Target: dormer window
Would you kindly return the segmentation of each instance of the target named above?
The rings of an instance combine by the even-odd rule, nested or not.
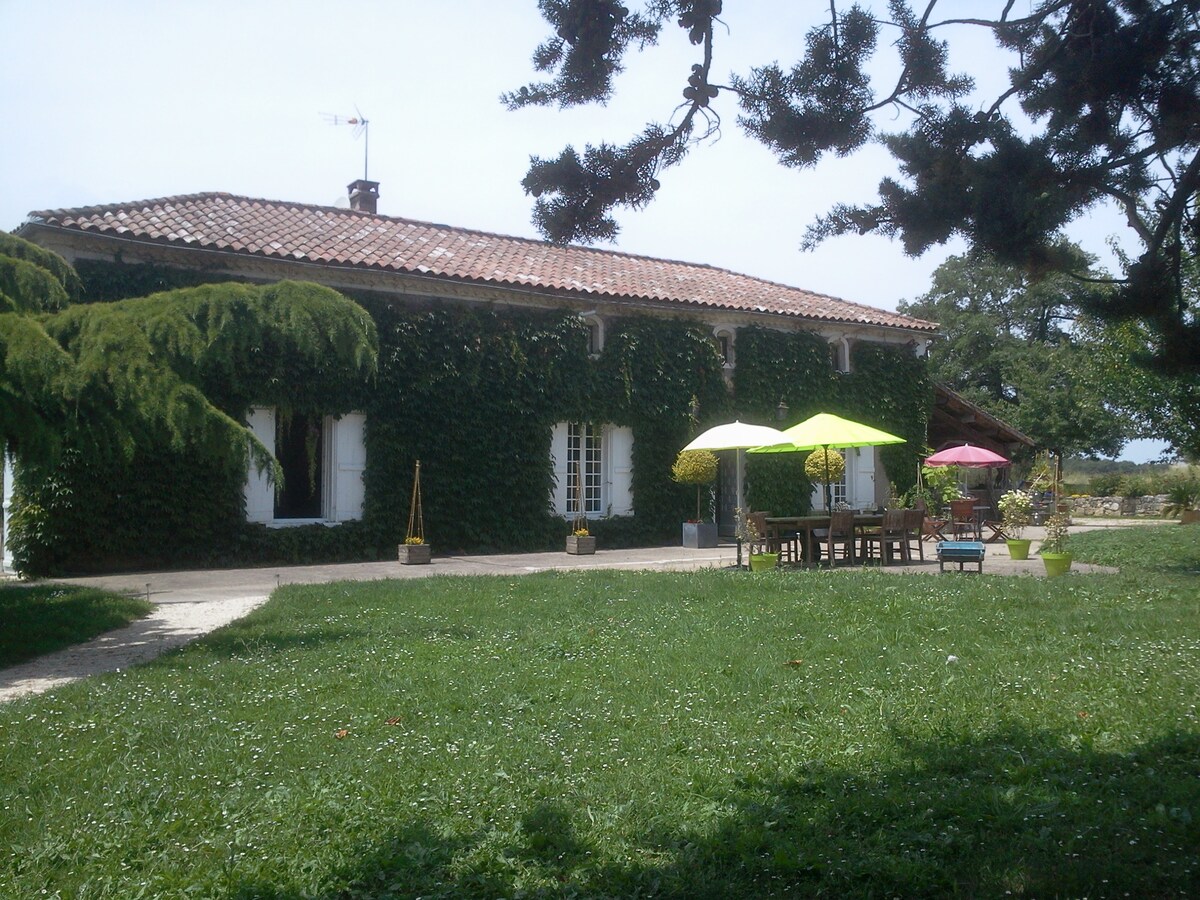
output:
[[[829,344],[831,367],[834,372],[843,373],[849,373],[850,369],[850,341],[846,338],[840,338],[832,341]]]
[[[588,330],[588,352],[591,357],[598,357],[603,351],[604,338],[603,321],[594,313],[585,313],[580,316]]]
[[[735,350],[734,329],[725,327],[714,329],[713,338],[715,347],[724,369],[733,369],[735,364]]]

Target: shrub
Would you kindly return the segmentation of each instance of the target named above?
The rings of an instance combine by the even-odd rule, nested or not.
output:
[[[1120,480],[1118,488],[1118,492],[1121,497],[1129,499],[1145,496],[1150,493],[1148,481],[1145,477],[1139,476],[1123,476]]]
[[[1168,502],[1163,509],[1164,515],[1170,517],[1179,516],[1183,513],[1195,509],[1200,503],[1200,481],[1192,477],[1184,479],[1175,479],[1167,488]]]
[[[1000,497],[998,504],[1005,525],[1008,529],[1013,539],[1020,539],[1023,529],[1031,523],[1033,514],[1033,498],[1029,493],[1019,490],[1011,490]]]
[[[1098,474],[1092,477],[1088,484],[1088,492],[1094,497],[1111,497],[1117,495],[1124,477],[1116,472]]]

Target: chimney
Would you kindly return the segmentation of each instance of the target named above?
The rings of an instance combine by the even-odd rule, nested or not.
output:
[[[350,208],[354,210],[367,212],[373,214],[377,213],[377,207],[379,183],[363,179],[355,181],[348,185]]]

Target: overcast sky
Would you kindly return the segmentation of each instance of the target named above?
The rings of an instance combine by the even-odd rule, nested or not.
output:
[[[531,155],[555,156],[565,145],[628,140],[647,122],[669,120],[697,50],[673,27],[619,78],[617,97],[603,109],[505,111],[497,96],[534,78],[528,57],[548,31],[533,0],[341,0],[337,3],[291,0],[209,0],[188,3],[139,0],[0,0],[0,106],[4,128],[0,174],[0,229],[13,230],[33,211],[213,191],[322,205],[345,205],[347,183],[364,175],[380,183],[380,213],[531,238],[540,237],[530,223],[531,201],[519,187]],[[886,309],[923,294],[937,265],[962,246],[943,248],[914,261],[896,243],[874,236],[838,238],[807,254],[798,250],[806,225],[837,202],[866,202],[893,166],[879,147],[802,172],[781,168],[766,148],[740,135],[733,103],[721,97],[716,104],[723,123],[720,138],[662,177],[663,187],[646,211],[620,213],[621,232],[614,250],[718,266]],[[726,3],[727,34],[718,33],[714,70],[719,80],[763,61],[794,61],[806,31],[828,8],[815,0]],[[983,35],[967,35],[952,55],[978,75],[977,59],[992,60],[980,81],[982,89],[1003,83],[1006,64]],[[1115,216],[1099,214],[1076,226],[1073,234],[1095,253],[1122,226]],[[370,121],[366,137],[350,125],[332,125],[324,114],[357,115]]]

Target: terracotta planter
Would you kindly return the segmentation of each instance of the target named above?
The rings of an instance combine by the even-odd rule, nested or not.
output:
[[[596,537],[591,535],[581,536],[571,534],[566,537],[566,553],[574,555],[590,555],[595,553],[596,547]]]
[[[404,565],[414,565],[429,564],[431,560],[431,546],[427,544],[399,544],[398,554],[399,562]]]
[[[1050,553],[1046,552],[1041,554],[1046,571],[1047,577],[1056,577],[1064,575],[1070,570],[1073,556],[1069,553]]]
[[[774,553],[762,553],[758,554],[751,554],[749,558],[750,568],[752,572],[764,571],[775,568],[778,562],[778,554]]]
[[[1029,552],[1031,544],[1031,539],[1007,539],[1006,543],[1011,560],[1027,560],[1029,556]]]
[[[1184,510],[1181,514],[1180,524],[1192,524],[1200,522],[1200,510]]]
[[[711,523],[684,522],[682,526],[682,547],[697,549],[704,548],[714,548],[718,546],[717,524]]]

